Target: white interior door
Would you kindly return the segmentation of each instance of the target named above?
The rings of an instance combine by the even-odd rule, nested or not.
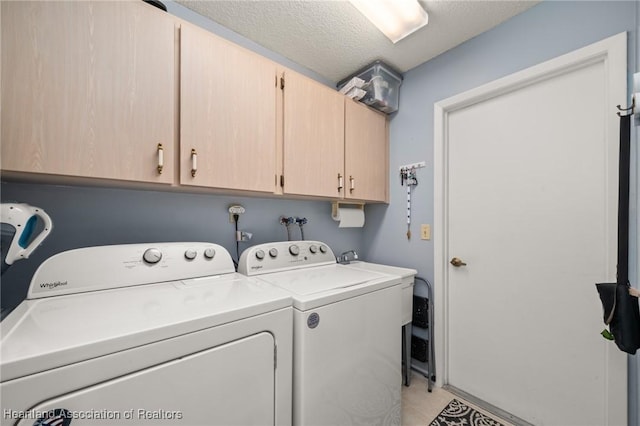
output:
[[[615,105],[625,98],[626,38],[625,33],[446,101],[439,104],[440,146],[443,233],[436,261],[444,291],[439,295],[443,308],[440,354],[444,357],[444,382],[535,425],[626,425],[626,358],[598,333],[604,328],[595,282],[615,282],[618,144]],[[448,263],[455,256],[467,264],[457,267]]]

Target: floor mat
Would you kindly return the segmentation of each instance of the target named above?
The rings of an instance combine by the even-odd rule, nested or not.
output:
[[[453,399],[431,423],[430,426],[503,426],[502,424],[470,407],[456,399]]]

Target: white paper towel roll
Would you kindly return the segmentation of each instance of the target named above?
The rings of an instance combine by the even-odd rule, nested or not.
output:
[[[363,227],[365,222],[364,209],[360,208],[349,208],[337,207],[337,213],[332,216],[334,220],[339,222],[339,228],[354,227]]]

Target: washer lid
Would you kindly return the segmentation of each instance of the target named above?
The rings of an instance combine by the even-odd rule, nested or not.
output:
[[[259,278],[270,284],[281,288],[292,294],[294,307],[303,310],[314,308],[326,304],[353,297],[401,283],[400,277],[362,269],[352,268],[338,264],[322,266],[261,275]]]
[[[359,268],[367,270],[379,272],[392,275],[397,275],[403,278],[413,278],[417,274],[417,270],[408,268],[394,266],[360,261],[354,261],[346,265],[353,268]]]
[[[236,273],[140,286],[99,291],[24,301],[0,323],[0,381],[4,381],[170,338],[187,333],[236,321],[264,313],[291,306],[291,297],[282,290]]]
[[[406,268],[386,265],[359,261],[355,261],[345,265],[351,268],[355,268],[384,273],[386,274],[399,276],[403,282],[403,288],[413,285],[414,278],[418,272],[414,269]]]

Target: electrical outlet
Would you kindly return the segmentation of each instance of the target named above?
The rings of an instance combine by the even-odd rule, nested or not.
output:
[[[430,240],[431,236],[431,232],[430,225],[428,224],[422,224],[421,227],[421,239],[424,240]]]
[[[240,205],[232,205],[228,207],[229,215],[229,220],[230,224],[235,222],[234,217],[235,214],[240,215],[246,212],[245,208]]]

